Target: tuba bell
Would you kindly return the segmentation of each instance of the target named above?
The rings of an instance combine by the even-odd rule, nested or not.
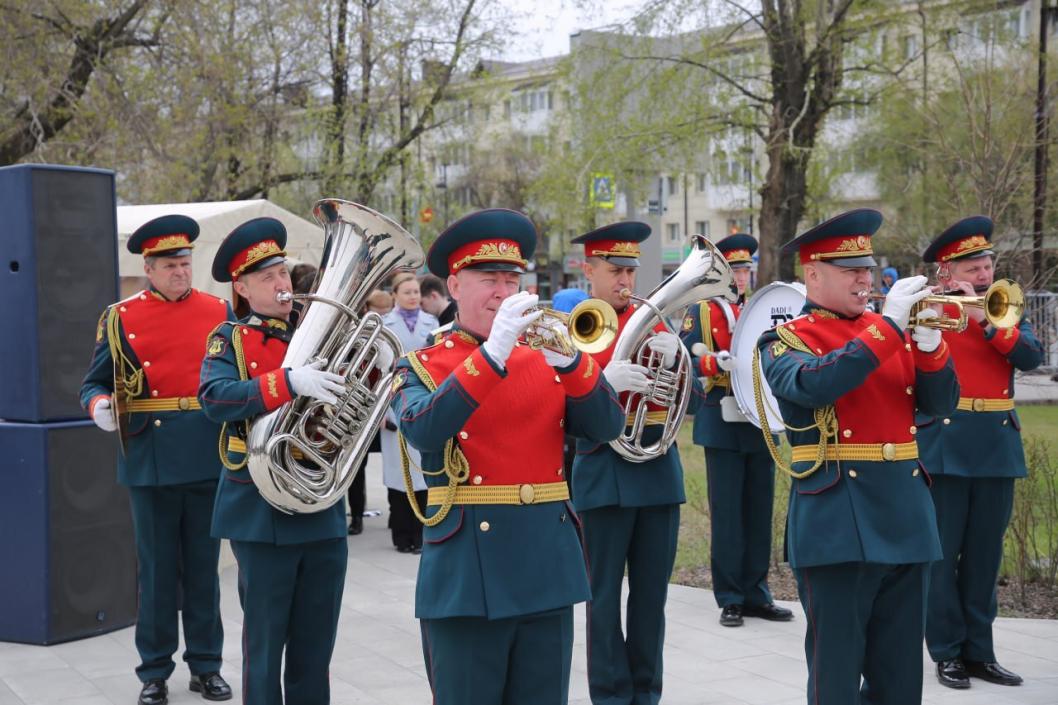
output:
[[[322,360],[323,369],[344,376],[346,388],[334,406],[308,397],[299,397],[251,422],[247,440],[247,463],[250,475],[262,497],[275,508],[291,515],[321,512],[343,499],[387,410],[396,360],[404,353],[397,337],[384,327],[379,314],[359,311],[369,293],[397,268],[413,268],[422,265],[423,251],[416,239],[393,220],[362,205],[338,199],[323,199],[314,204],[313,215],[324,231],[323,259],[310,294],[279,293],[278,300],[300,299],[312,302],[293,335],[281,366],[295,368]],[[382,347],[391,349],[393,363],[388,370],[375,371]]]
[[[659,321],[675,334],[666,318],[703,299],[722,297],[734,303],[738,298],[730,266],[716,247],[702,236],[695,236],[691,253],[674,273],[668,277],[646,298],[627,296],[644,304],[633,313],[616,341],[612,360],[628,360],[647,368],[651,386],[647,393],[629,392],[625,404],[625,413],[629,423],[622,435],[609,444],[619,455],[633,462],[644,462],[663,455],[675,440],[689,403],[694,374],[691,368],[690,355],[681,344],[677,349],[677,360],[674,370],[665,369],[662,357],[645,345]],[[657,441],[644,445],[643,435],[648,423],[648,402],[665,407],[665,417],[661,436]]]

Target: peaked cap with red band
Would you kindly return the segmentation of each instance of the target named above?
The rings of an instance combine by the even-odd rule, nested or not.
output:
[[[606,225],[574,238],[571,242],[584,245],[586,257],[604,257],[609,262],[618,266],[631,267],[639,267],[640,248],[639,244],[647,239],[651,233],[650,225],[637,221],[626,221]]]
[[[843,213],[816,226],[785,244],[782,249],[783,254],[798,252],[802,264],[820,261],[839,266],[855,268],[876,266],[871,239],[883,221],[882,214],[874,209],[860,208]]]
[[[261,217],[245,222],[233,230],[222,242],[212,264],[212,275],[217,282],[233,281],[241,275],[262,269],[286,261],[285,245],[287,240],[287,233],[284,225],[277,218]]]
[[[758,248],[757,240],[752,236],[745,233],[736,233],[726,237],[715,243],[717,248],[724,256],[727,261],[732,267],[751,266],[753,261],[752,257]]]
[[[928,263],[940,263],[960,259],[968,259],[994,255],[990,240],[993,230],[993,222],[989,217],[979,215],[966,218],[954,224],[932,241],[923,254],[923,260]]]
[[[194,240],[198,237],[200,230],[198,223],[193,219],[184,215],[172,214],[153,219],[142,225],[128,238],[127,247],[130,252],[146,256],[159,256],[174,257],[190,255]]]
[[[535,226],[527,216],[514,210],[496,208],[478,211],[467,215],[448,226],[438,237],[427,254],[427,265],[430,272],[442,278],[465,269],[492,271],[509,271],[524,273],[527,264],[534,254],[537,240],[537,232]]]

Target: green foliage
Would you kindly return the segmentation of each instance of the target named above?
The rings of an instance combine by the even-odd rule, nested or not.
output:
[[[918,263],[918,255],[935,235],[958,219],[978,212],[989,216],[998,223],[995,239],[1017,246],[1018,234],[1031,231],[1036,73],[1036,48],[1018,40],[1001,26],[994,26],[1002,16],[998,11],[986,13],[978,20],[951,17],[943,9],[922,17],[922,31],[928,42],[876,103],[870,127],[854,149],[871,153],[882,203],[887,207],[887,225],[879,234],[879,250],[894,253],[894,260],[909,269]],[[955,31],[968,24],[970,31]]]

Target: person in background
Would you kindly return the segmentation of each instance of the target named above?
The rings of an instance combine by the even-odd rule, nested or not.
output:
[[[422,547],[422,525],[413,514],[404,486],[396,428],[397,418],[389,409],[380,434],[380,440],[383,457],[383,471],[390,507],[389,525],[394,545],[399,552],[419,554]],[[386,327],[395,333],[400,340],[406,354],[427,345],[432,330],[438,327],[438,319],[420,307],[421,296],[419,282],[415,275],[409,272],[400,272],[393,278],[393,292],[396,305],[383,319]],[[420,473],[413,473],[415,494],[421,512],[426,510],[426,485]],[[417,467],[419,459],[417,451],[409,446],[413,467]]]
[[[555,310],[565,313],[569,313],[580,303],[589,298],[588,294],[583,290],[574,288],[565,288],[554,293],[551,307]],[[566,482],[572,493],[572,468],[576,453],[576,437],[565,433],[563,465]]]
[[[887,267],[883,269],[881,278],[880,291],[883,294],[888,294],[893,284],[899,277],[897,269],[893,267]]]
[[[291,270],[291,280],[294,294],[305,294],[310,292],[317,273],[317,268],[310,264],[302,263],[294,266]]]
[[[709,354],[692,355],[693,368],[704,378],[706,398],[694,418],[693,442],[704,448],[710,516],[710,564],[714,597],[721,610],[720,625],[728,627],[742,627],[745,616],[774,621],[789,621],[793,619],[792,611],[775,604],[767,582],[771,551],[775,468],[761,430],[747,421],[727,421],[722,407],[734,401],[731,389],[731,371],[735,369],[736,361],[730,350],[735,326],[745,302],[753,255],[759,247],[756,238],[744,233],[735,233],[715,243],[731,268],[740,299],[733,305],[720,297],[689,306],[682,327],[682,339],[687,348],[693,350],[696,343],[704,345]]]
[[[442,327],[454,321],[457,311],[457,304],[449,298],[445,284],[440,278],[430,274],[426,274],[420,280],[421,302],[422,309],[435,316]]]
[[[363,531],[363,518],[366,507],[366,468],[368,457],[366,454],[348,492],[348,497],[350,513],[349,535],[360,535]],[[365,303],[365,310],[383,316],[390,312],[393,306],[393,296],[384,290],[376,289],[369,294]],[[380,439],[380,432],[376,432],[369,447],[368,452],[381,453]]]

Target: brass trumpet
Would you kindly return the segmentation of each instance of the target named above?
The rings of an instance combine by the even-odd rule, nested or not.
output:
[[[973,296],[938,294],[928,296],[913,306],[911,312],[911,320],[914,321],[918,313],[932,305],[950,305],[957,309],[957,318],[943,313],[936,318],[924,320],[916,324],[932,328],[954,332],[962,332],[967,327],[968,317],[965,308],[970,307],[983,309],[987,321],[997,329],[1011,328],[1018,325],[1024,313],[1025,304],[1023,291],[1019,284],[1009,279],[1001,279],[994,282],[982,296]],[[885,294],[870,294],[871,300],[885,300]]]
[[[539,310],[544,312],[524,333],[525,342],[534,350],[546,348],[567,356],[575,356],[578,350],[587,353],[596,353],[606,349],[616,338],[618,327],[617,314],[611,305],[600,299],[586,299],[568,313],[545,307],[533,307],[526,313]]]

